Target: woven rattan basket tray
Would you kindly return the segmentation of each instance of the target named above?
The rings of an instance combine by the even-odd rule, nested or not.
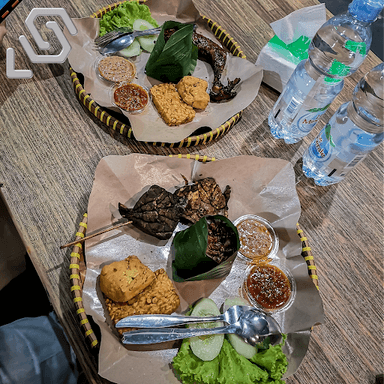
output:
[[[77,97],[87,110],[105,125],[109,133],[113,136],[121,136],[125,139],[136,141],[133,135],[133,132],[128,119],[124,115],[116,114],[117,118],[111,115],[111,111],[104,109],[93,100],[89,93],[87,94],[80,79],[80,76],[70,67],[70,73],[73,83],[75,93]],[[243,112],[239,111],[238,113],[226,121],[219,127],[208,132],[195,136],[190,136],[177,143],[165,143],[157,142],[149,143],[155,146],[166,146],[171,148],[176,147],[188,147],[192,146],[203,145],[219,139],[227,133],[238,122]],[[205,21],[216,37],[229,52],[235,56],[246,58],[239,46],[225,30],[215,22],[205,16],[201,16]],[[104,7],[90,16],[94,18],[100,18],[108,12],[119,6],[123,2],[119,2]]]
[[[86,269],[86,264],[84,256],[83,247],[82,243],[77,243],[73,248],[71,255],[70,271],[71,289],[76,310],[81,328],[84,332],[85,337],[93,348],[98,348],[99,344],[98,340],[86,315],[82,300],[82,287],[84,282]],[[298,223],[297,225],[297,233],[302,242],[302,254],[308,266],[308,272],[318,290],[318,278],[315,264],[311,249],[308,244],[308,241]],[[76,234],[76,241],[80,240],[85,236],[87,227],[87,214],[85,213],[79,225],[79,228]],[[186,158],[204,162],[211,161],[215,161],[215,159],[204,156],[194,155],[196,156],[178,154],[177,157],[182,158]]]

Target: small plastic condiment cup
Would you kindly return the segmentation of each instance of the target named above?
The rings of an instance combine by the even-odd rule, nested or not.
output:
[[[115,84],[111,87],[109,92],[110,94],[110,99],[112,104],[123,112],[130,114],[139,114],[143,112],[147,107],[150,102],[151,98],[150,94],[148,91],[147,87],[139,85],[139,84],[128,82],[124,82],[116,84]],[[127,110],[116,104],[114,97],[115,91],[119,88],[126,85],[130,85],[135,86],[142,88],[145,92],[147,96],[147,102],[145,106],[139,110]]]
[[[121,83],[123,82],[128,83],[133,81],[136,75],[136,67],[134,63],[133,63],[129,60],[121,56],[113,55],[104,55],[106,56],[101,56],[97,58],[94,62],[93,66],[96,74],[99,79],[109,83],[112,84],[116,84]],[[119,57],[127,61],[132,65],[133,71],[132,75],[127,79],[122,81],[116,81],[110,80],[101,75],[100,71],[99,70],[99,65],[102,60],[111,57],[115,57],[113,56]]]
[[[278,252],[279,246],[279,240],[278,236],[269,221],[259,216],[252,214],[248,214],[240,217],[233,222],[236,227],[244,221],[247,220],[254,220],[259,223],[263,225],[268,231],[271,237],[272,245],[271,243],[271,248],[269,252],[263,255],[257,255],[256,250],[258,249],[254,249],[255,253],[254,252],[253,257],[249,257],[246,253],[251,253],[245,251],[242,243],[241,245],[241,237],[240,240],[240,248],[238,252],[238,256],[244,260],[248,261],[259,258],[268,256],[270,257],[274,255]]]
[[[263,306],[253,297],[249,291],[248,287],[247,282],[249,275],[253,273],[254,268],[256,268],[260,265],[250,265],[245,269],[244,279],[243,283],[242,290],[248,300],[254,307],[263,311],[263,312],[271,314],[285,311],[291,306],[295,298],[296,294],[296,285],[295,280],[289,270],[283,266],[280,260],[275,259],[269,263],[264,263],[260,264],[261,266],[266,265],[271,265],[276,267],[284,273],[288,280],[290,284],[291,292],[288,300],[284,304],[279,307],[275,308],[267,308]]]

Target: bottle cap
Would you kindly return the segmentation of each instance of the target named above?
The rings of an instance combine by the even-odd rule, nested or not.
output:
[[[384,0],[355,0],[349,5],[348,10],[351,15],[355,17],[359,20],[364,22],[371,23],[375,21],[379,15],[384,6]]]

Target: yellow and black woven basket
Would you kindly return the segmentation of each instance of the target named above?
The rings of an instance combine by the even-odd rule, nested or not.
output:
[[[135,140],[132,129],[128,120],[124,116],[119,114],[119,119],[114,117],[94,101],[90,95],[91,94],[87,94],[79,78],[79,75],[70,67],[70,74],[72,79],[75,92],[79,100],[89,112],[102,122],[113,135],[122,135],[124,139]],[[203,145],[219,139],[227,133],[238,122],[242,115],[242,111],[240,111],[217,128],[205,133],[195,136],[190,136],[177,143],[167,143],[155,142],[149,143],[155,146],[164,146],[172,148],[176,148]],[[220,26],[207,17],[202,16],[218,40],[235,56],[246,58],[237,42]],[[99,19],[105,14],[123,3],[119,2],[104,7],[90,16]],[[125,122],[119,121],[120,118],[125,120]]]
[[[93,330],[85,312],[82,300],[82,287],[84,282],[86,269],[83,248],[83,244],[77,243],[73,248],[71,255],[70,270],[71,289],[74,303],[80,324],[84,332],[85,337],[89,342],[92,348],[97,348],[99,347],[97,338]],[[297,233],[302,242],[302,254],[308,266],[308,272],[318,290],[318,277],[316,272],[316,268],[313,255],[309,246],[308,241],[298,223],[297,225]],[[87,214],[84,214],[78,230],[76,234],[76,241],[81,240],[85,235],[87,227]],[[212,161],[216,159],[205,156],[193,155],[183,155],[179,154],[171,157],[185,158],[192,159],[203,162]]]

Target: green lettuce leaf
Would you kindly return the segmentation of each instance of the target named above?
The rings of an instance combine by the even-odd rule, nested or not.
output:
[[[220,365],[220,372],[217,381],[221,384],[244,384],[263,383],[268,380],[268,373],[256,365],[251,363],[248,359],[236,352],[229,342],[225,338],[226,344],[224,347],[224,343],[219,355]]]
[[[279,384],[283,384],[282,376],[285,372],[287,367],[287,360],[282,350],[282,344],[272,347],[262,352],[258,353],[250,360],[238,354],[227,340],[225,339],[219,355],[213,361],[203,361],[194,355],[189,346],[189,340],[185,338],[178,353],[174,358],[172,364],[176,373],[184,384],[265,384],[270,383]]]
[[[159,26],[155,19],[152,18],[149,8],[144,4],[140,4],[136,1],[126,1],[111,11],[107,12],[100,20],[100,28],[99,35],[102,36],[107,33],[119,27],[124,27],[133,28],[134,21],[138,19],[142,19],[147,21],[155,27]]]
[[[253,356],[250,360],[252,362],[266,370],[268,372],[270,379],[274,380],[279,382],[283,375],[286,371],[288,363],[286,357],[281,348],[281,345],[274,346],[270,346],[267,350],[260,351]]]
[[[148,76],[163,82],[177,82],[183,77],[192,74],[197,64],[198,48],[192,42],[193,24],[184,24],[173,21],[168,21],[163,24],[162,29],[152,52],[147,62],[145,69]],[[165,43],[164,30],[169,28],[177,28],[178,30]]]
[[[217,383],[217,378],[219,373],[218,356],[211,361],[204,361],[194,355],[190,347],[189,339],[184,339],[178,353],[173,360],[173,368],[180,377],[183,384],[193,384],[197,383],[206,384],[213,384]]]

